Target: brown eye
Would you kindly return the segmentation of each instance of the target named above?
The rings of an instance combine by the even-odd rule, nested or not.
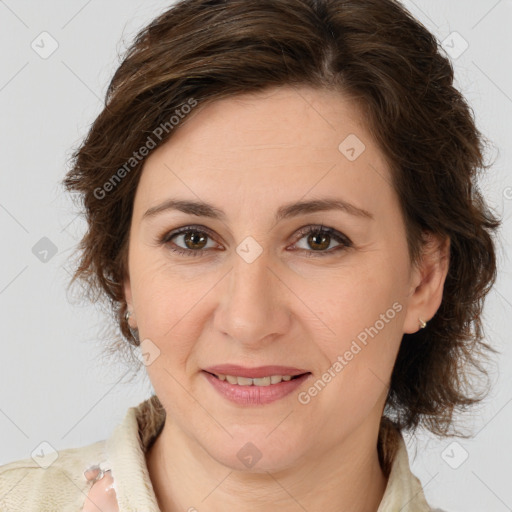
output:
[[[351,247],[353,245],[350,239],[332,228],[321,226],[308,226],[299,231],[300,236],[299,240],[305,239],[305,245],[298,248],[305,252],[308,257],[323,256],[327,256],[331,255],[335,252]],[[337,246],[332,247],[328,250],[332,242],[338,242]]]
[[[307,241],[313,249],[318,250],[324,250],[328,248],[330,244],[331,238],[332,237],[328,234],[322,233],[312,233],[308,235]]]
[[[165,234],[159,238],[159,242],[163,245],[168,246],[171,251],[186,256],[198,256],[205,255],[208,249],[215,247],[212,238],[208,232],[202,228],[200,229],[193,226],[187,226]],[[213,242],[213,245],[208,246],[209,241]]]
[[[192,250],[203,249],[206,245],[208,237],[207,235],[201,232],[197,231],[189,231],[184,234],[184,238],[183,240],[185,244],[188,248]]]

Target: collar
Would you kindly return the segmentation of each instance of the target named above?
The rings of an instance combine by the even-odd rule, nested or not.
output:
[[[106,442],[106,450],[107,460],[100,465],[104,469],[111,469],[120,512],[133,512],[142,511],[155,512],[159,511],[146,463],[145,455],[161,431],[165,421],[165,411],[157,397],[153,395],[135,407],[129,408],[123,420],[115,429],[112,435]],[[389,419],[383,417],[379,431],[378,445],[379,459],[388,480],[384,495],[377,512],[430,512],[431,509],[427,503],[419,479],[413,475],[410,469],[407,449],[401,432]]]
[[[384,472],[388,478],[388,483],[377,512],[430,512],[431,508],[426,501],[420,480],[411,472],[407,449],[401,432],[392,421],[383,416],[380,427],[378,441],[379,459]]]

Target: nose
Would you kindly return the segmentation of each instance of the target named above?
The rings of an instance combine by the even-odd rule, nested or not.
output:
[[[243,344],[250,348],[258,348],[273,342],[278,338],[290,331],[291,312],[289,302],[291,293],[280,277],[276,265],[272,265],[264,250],[254,261],[244,258],[234,251],[232,260],[234,265],[226,278],[215,314],[214,324],[217,331],[239,343]]]

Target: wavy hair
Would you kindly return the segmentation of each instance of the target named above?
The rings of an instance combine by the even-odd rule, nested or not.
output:
[[[491,167],[484,162],[485,139],[475,125],[473,111],[455,86],[453,66],[434,36],[396,0],[183,0],[174,4],[141,30],[125,54],[108,87],[104,106],[78,149],[73,152],[71,166],[63,182],[68,191],[78,193],[88,229],[78,246],[80,258],[70,284],[77,279],[106,300],[121,335],[116,338],[113,349],[119,351],[133,336],[124,318],[126,310],[123,283],[127,270],[128,237],[135,192],[145,158],[138,152],[157,128],[168,124],[193,97],[199,106],[241,93],[256,92],[269,87],[305,85],[330,89],[352,98],[364,113],[367,126],[389,164],[405,222],[410,259],[414,263],[420,258],[424,232],[450,237],[450,260],[441,306],[426,328],[403,337],[393,372],[384,413],[400,428],[413,430],[421,425],[438,435],[449,435],[455,413],[481,400],[484,395],[473,385],[469,376],[488,375],[482,363],[495,350],[484,340],[482,313],[484,298],[496,280],[496,258],[493,234],[501,222],[488,208],[476,184],[479,173]],[[157,147],[170,138],[175,130],[169,128],[153,139]],[[112,184],[113,175],[123,178]]]

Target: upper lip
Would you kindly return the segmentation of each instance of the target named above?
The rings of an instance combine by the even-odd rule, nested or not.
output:
[[[207,372],[217,374],[236,376],[251,378],[260,378],[268,376],[279,375],[284,376],[288,375],[293,376],[300,375],[304,373],[310,373],[306,370],[292,367],[274,365],[268,366],[263,366],[250,368],[231,364],[223,364],[210,367],[203,369]]]

